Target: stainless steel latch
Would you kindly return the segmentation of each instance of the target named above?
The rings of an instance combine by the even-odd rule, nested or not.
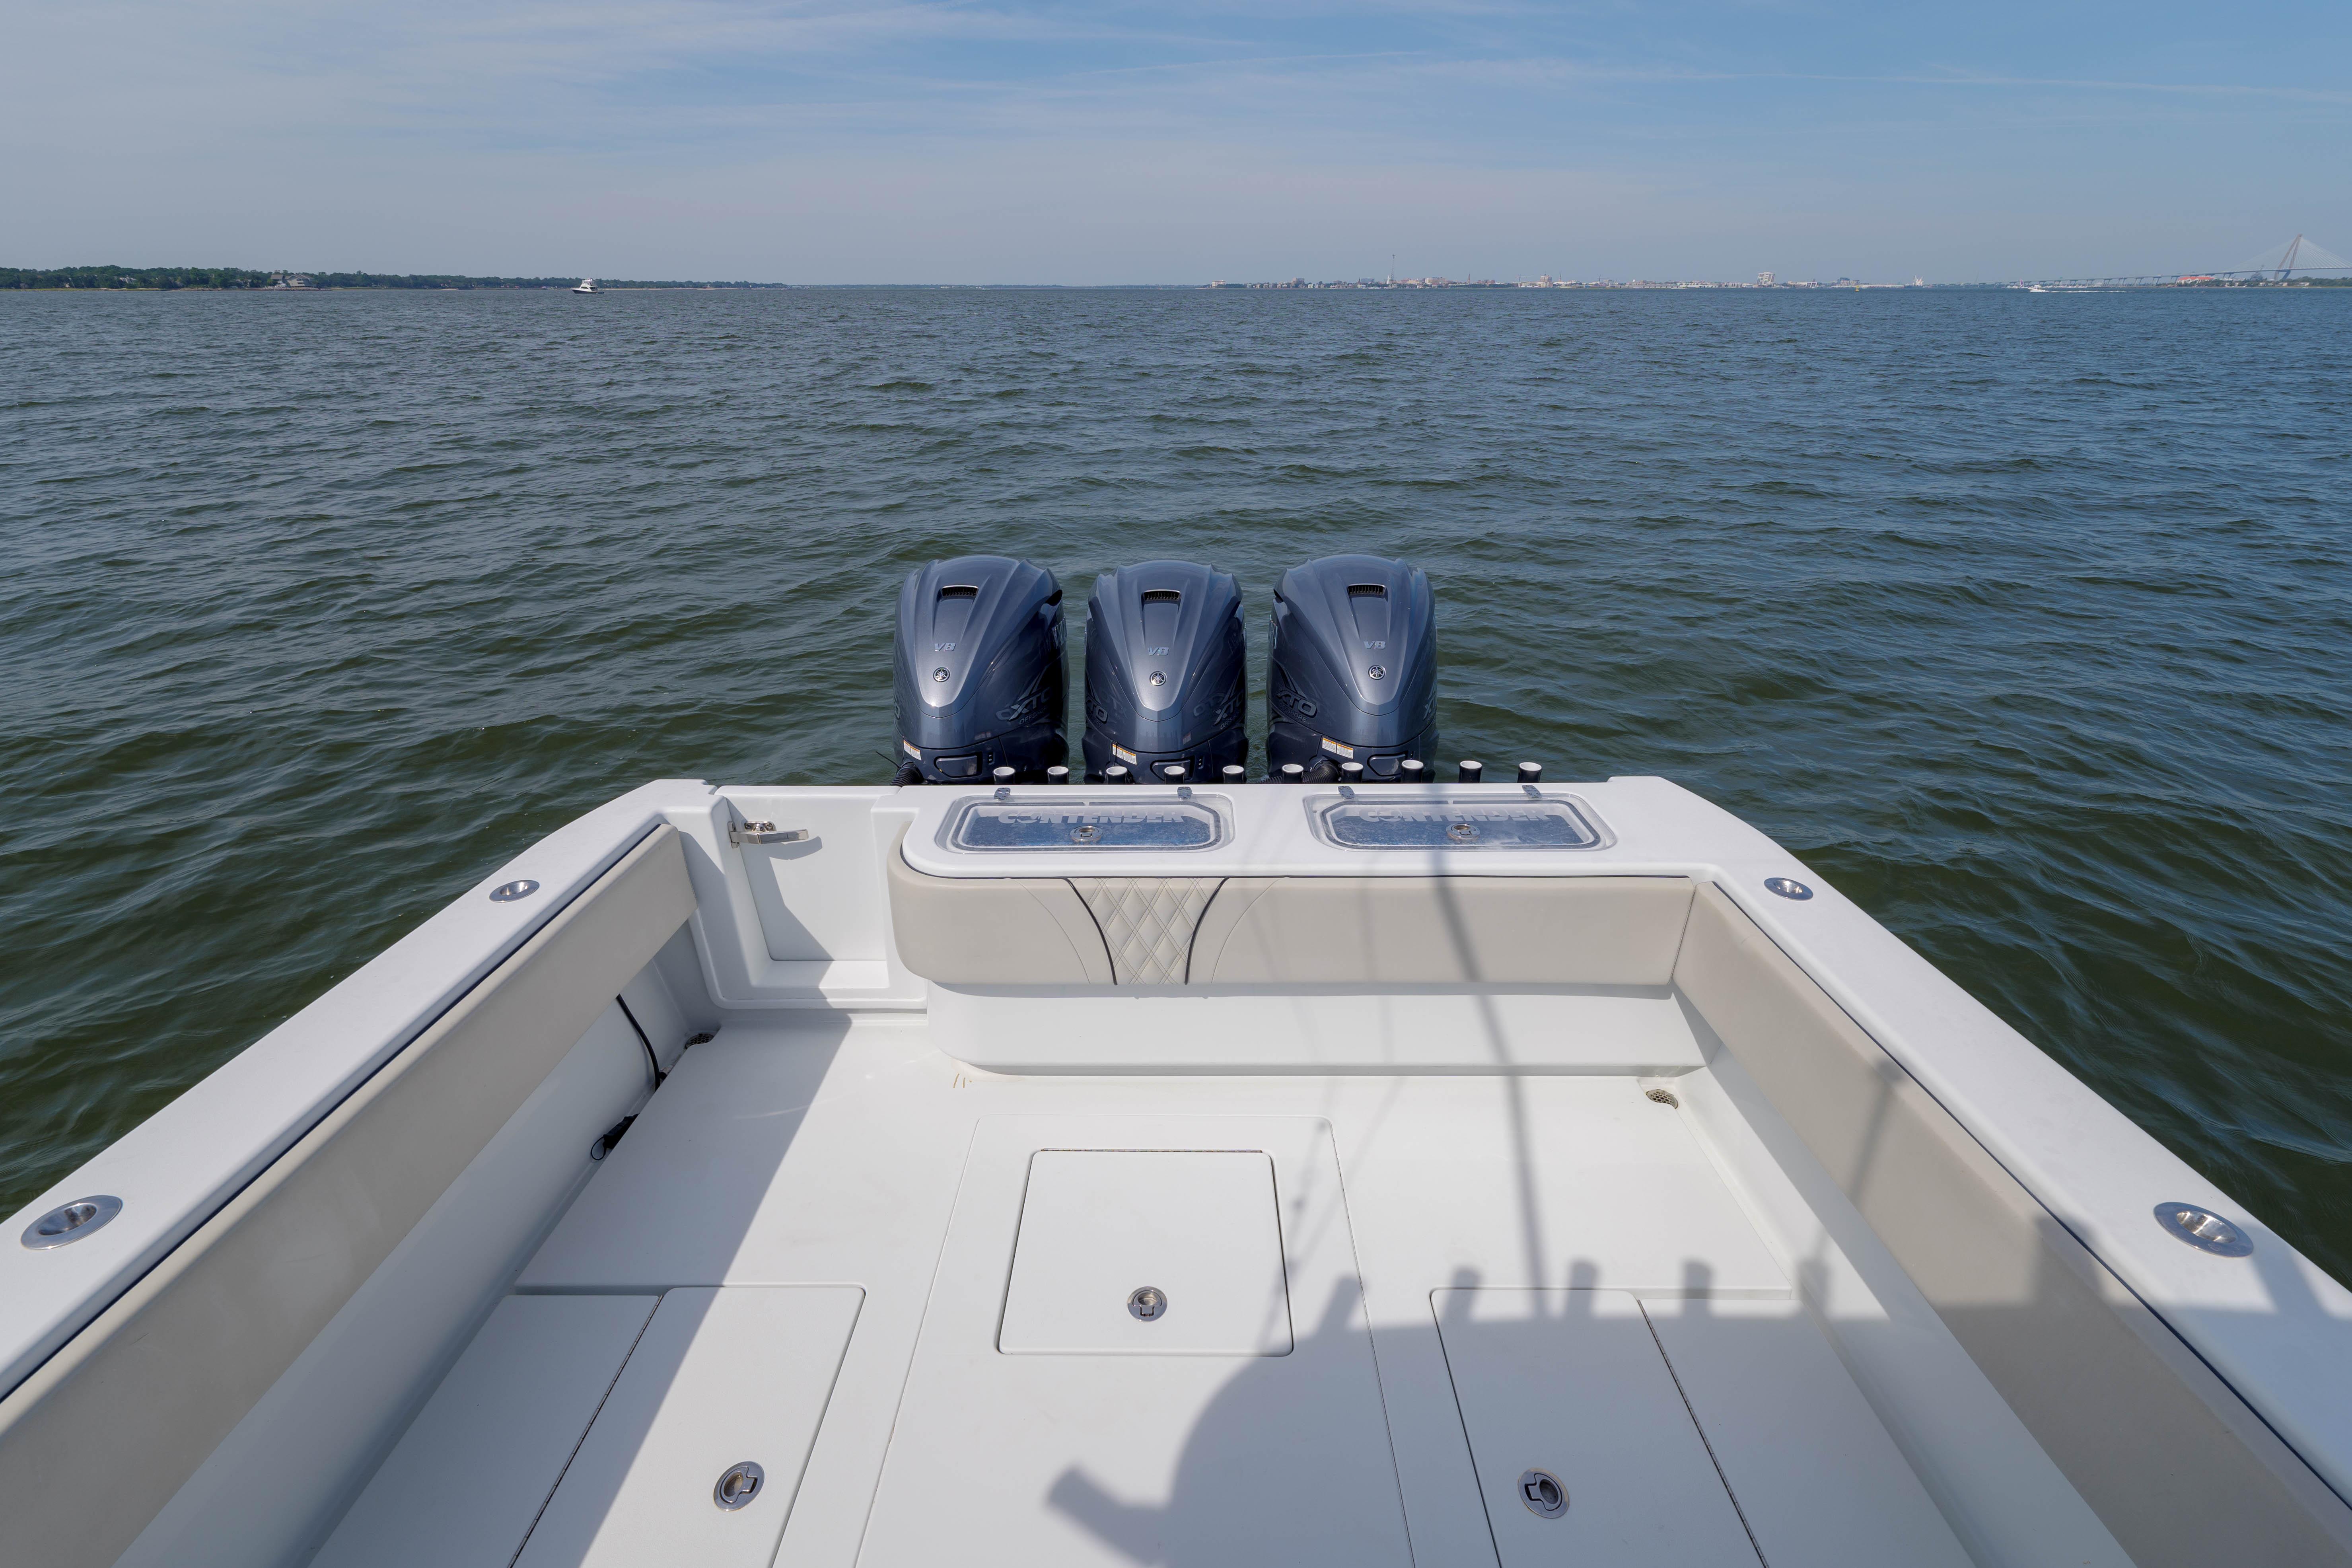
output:
[[[730,826],[728,838],[732,845],[759,844],[778,844],[805,841],[812,837],[811,830],[804,828],[779,829],[772,821],[746,821]]]

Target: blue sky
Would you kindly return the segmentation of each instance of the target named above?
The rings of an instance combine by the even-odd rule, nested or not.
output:
[[[782,5],[683,0],[613,4],[96,0],[11,9],[0,75],[0,262],[37,266],[91,260],[843,281],[1180,281],[1403,273],[1486,276],[1993,278],[2235,265],[2298,231],[2352,254],[2352,6],[1730,4]]]

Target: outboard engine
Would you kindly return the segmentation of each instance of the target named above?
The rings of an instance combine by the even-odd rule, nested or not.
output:
[[[894,699],[901,765],[897,783],[974,783],[990,780],[998,767],[1009,765],[1022,781],[1043,780],[1045,769],[1065,761],[1065,630],[1059,585],[1052,573],[1033,563],[1001,556],[973,555],[932,563],[908,574],[900,593],[894,658]]]
[[[1249,749],[1244,727],[1245,656],[1239,587],[1231,574],[1181,562],[1149,562],[1100,574],[1088,608],[1086,679],[1087,726],[1083,744],[1088,781],[1100,781],[1109,766],[1123,766],[1142,782],[1161,782],[1176,776],[1196,781],[1220,779],[1223,767],[1244,763]]]
[[[1405,758],[1427,759],[1436,751],[1434,600],[1425,574],[1410,563],[1365,555],[1336,555],[1286,571],[1276,586],[1269,678],[1267,759],[1270,777],[1290,763],[1301,764],[1310,783],[1338,779],[1343,763],[1361,763],[1365,782],[1395,782]]]

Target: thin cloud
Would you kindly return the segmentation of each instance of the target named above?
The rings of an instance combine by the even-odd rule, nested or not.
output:
[[[2080,90],[2221,97],[2256,97],[2337,105],[2352,105],[2352,93],[2265,84],[2132,81],[2103,79],[2040,78],[1958,73],[1946,74],[1854,76],[1806,73],[1769,73],[1741,76],[1740,79],[1776,79],[1868,84]]]

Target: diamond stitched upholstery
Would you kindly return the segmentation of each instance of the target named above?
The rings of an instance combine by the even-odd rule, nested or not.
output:
[[[1191,945],[1201,915],[1223,879],[1071,879],[1072,885],[1096,920],[1109,952],[1117,984],[1178,984],[1185,982]]]

